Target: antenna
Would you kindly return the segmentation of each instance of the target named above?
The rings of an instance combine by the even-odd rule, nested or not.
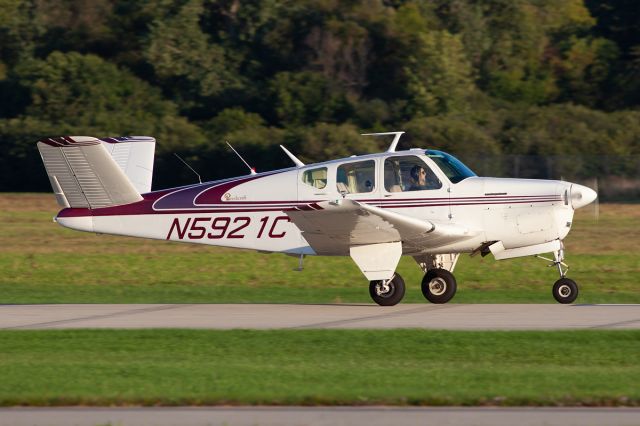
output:
[[[296,165],[298,167],[302,167],[306,165],[302,162],[293,154],[286,148],[282,145],[279,145],[282,149]]]
[[[230,148],[241,160],[250,170],[250,174],[255,176],[256,172],[255,168],[251,167],[243,158],[232,146],[228,141],[225,141],[226,143]]]
[[[395,152],[396,147],[399,141],[401,136],[406,132],[402,131],[396,131],[394,132],[390,132],[372,133],[360,134],[363,136],[378,136],[395,135],[395,136],[391,144],[387,150],[387,152]]]
[[[200,185],[202,182],[200,175],[184,160],[176,153],[174,153],[175,156],[192,171],[197,175]]]

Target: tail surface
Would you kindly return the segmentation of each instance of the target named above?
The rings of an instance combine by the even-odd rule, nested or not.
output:
[[[141,136],[97,139],[93,137],[81,136],[65,136],[40,140],[37,144],[58,203],[61,207],[98,208],[126,204],[142,200],[141,193],[149,192],[151,187],[155,138]]]

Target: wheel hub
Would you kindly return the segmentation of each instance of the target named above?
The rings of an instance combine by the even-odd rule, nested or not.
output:
[[[567,285],[561,285],[558,289],[558,293],[563,297],[568,297],[571,293],[572,292],[570,287]]]
[[[439,296],[445,293],[447,286],[445,280],[439,277],[436,277],[430,281],[428,286],[431,293],[436,296]]]
[[[388,296],[392,293],[393,289],[391,284],[391,280],[390,280],[386,282],[382,281],[376,285],[375,290],[376,294],[383,297]]]

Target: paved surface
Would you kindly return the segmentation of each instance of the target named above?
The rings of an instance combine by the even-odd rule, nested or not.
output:
[[[484,304],[451,304],[443,305],[421,304],[402,304],[392,307],[380,307],[376,305],[355,305],[235,304],[153,305],[134,304],[120,305],[93,304],[57,305],[0,305],[0,329],[57,329],[80,328],[189,328],[222,329],[248,328],[252,329],[357,328],[408,328],[485,330],[566,329],[640,329],[640,305],[590,305],[530,304],[516,305]]]
[[[517,426],[547,425],[616,426],[640,424],[640,409],[634,408],[454,408],[340,407],[319,408],[313,407],[244,407],[144,408],[10,408],[0,409],[0,426],[47,425],[53,426],[82,425],[155,425],[159,426],[170,425],[240,425],[263,426],[288,425],[312,425],[316,426],[335,425],[399,426],[410,425],[466,425]]]

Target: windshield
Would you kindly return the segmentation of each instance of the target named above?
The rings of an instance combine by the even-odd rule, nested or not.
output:
[[[455,157],[447,153],[435,150],[426,150],[425,153],[430,159],[434,161],[437,165],[449,179],[454,184],[459,182],[469,177],[478,176]]]

